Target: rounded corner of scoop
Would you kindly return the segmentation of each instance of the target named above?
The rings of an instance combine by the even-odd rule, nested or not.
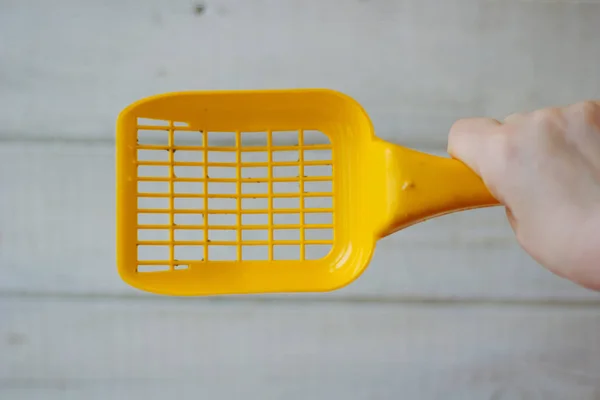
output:
[[[119,276],[123,282],[132,287],[139,290],[145,291],[145,288],[140,283],[138,278],[137,280],[137,272],[123,267],[118,264],[117,271]]]
[[[145,280],[141,278],[140,274],[135,271],[127,269],[121,268],[117,268],[120,277],[122,281],[132,288],[146,293],[150,293],[154,295],[158,295],[167,296],[176,295],[174,291],[165,290],[168,288],[162,287],[165,285],[157,285]]]
[[[142,107],[155,101],[160,100],[166,98],[175,97],[188,92],[165,92],[141,98],[129,104],[122,109],[119,113],[117,117],[117,121],[121,121],[126,118],[133,114],[133,112]]]
[[[331,280],[326,291],[335,291],[350,285],[362,275],[369,266],[375,251],[376,242],[374,239],[371,243],[358,246],[358,250],[349,249],[349,251],[346,255],[339,258],[336,267],[332,268]]]
[[[343,92],[333,89],[322,89],[322,93],[336,98],[344,104],[344,106],[354,114],[359,114],[363,118],[365,122],[373,133],[374,127],[370,117],[366,110],[358,100],[347,94]]]
[[[321,92],[338,98],[345,102],[350,103],[353,105],[357,106],[362,109],[362,106],[357,100],[346,93],[336,89],[328,88],[324,88],[320,89],[317,89]]]
[[[355,280],[361,276],[366,270],[369,266],[373,257],[375,250],[375,240],[361,255],[361,257],[357,263],[355,268],[353,272],[353,277],[351,282]]]

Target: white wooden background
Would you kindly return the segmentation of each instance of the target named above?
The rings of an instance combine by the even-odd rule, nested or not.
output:
[[[600,1],[484,0],[263,0],[149,1],[0,0],[0,399],[162,399],[166,397],[220,399],[600,399],[600,295],[566,282],[539,267],[518,247],[500,208],[449,215],[405,230],[380,242],[368,271],[351,286],[330,294],[190,299],[154,298],[122,284],[114,266],[114,122],[120,109],[140,97],[170,90],[294,87],[330,87],[353,95],[370,113],[379,137],[442,155],[449,126],[457,118],[476,115],[501,117],[510,112],[600,97]]]

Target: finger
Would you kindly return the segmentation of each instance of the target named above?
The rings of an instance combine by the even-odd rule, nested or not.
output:
[[[528,114],[522,113],[513,113],[504,118],[503,123],[506,124],[514,124],[518,123],[524,119],[527,115]]]
[[[481,176],[481,168],[483,160],[485,160],[493,149],[492,142],[494,137],[498,135],[498,128],[502,125],[498,120],[487,118],[472,118],[460,120],[454,123],[449,132],[448,145],[448,153],[453,157],[463,162],[476,173]]]
[[[576,103],[564,108],[565,112],[581,122],[583,126],[579,126],[578,128],[573,131],[589,131],[586,129],[581,129],[588,127],[600,127],[600,101],[585,101]]]

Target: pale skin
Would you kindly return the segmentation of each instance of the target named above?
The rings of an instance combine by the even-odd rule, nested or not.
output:
[[[564,107],[548,108],[526,113],[512,114],[502,121],[484,118],[461,119],[452,126],[449,134],[448,151],[451,156],[462,161],[480,176],[490,191],[506,208],[508,220],[520,245],[540,264],[556,274],[589,289],[600,291],[600,101],[586,101]]]

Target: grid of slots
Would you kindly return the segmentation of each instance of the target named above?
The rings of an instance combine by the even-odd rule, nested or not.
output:
[[[234,261],[313,260],[328,255],[333,243],[333,157],[331,144],[327,136],[318,131],[310,130],[247,132],[216,132],[200,130],[174,121],[149,120],[139,118],[138,123],[137,158],[138,272],[186,269],[193,263],[212,261]]]

